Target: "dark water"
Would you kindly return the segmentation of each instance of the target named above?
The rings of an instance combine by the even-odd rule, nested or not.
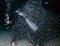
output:
[[[29,42],[32,42],[34,44],[38,44],[48,42],[50,40],[58,38],[59,36],[58,31],[59,33],[60,28],[60,24],[59,19],[60,21],[60,16],[56,14],[50,10],[45,9],[42,5],[42,2],[37,0],[31,0],[26,2],[25,0],[19,1],[21,0],[16,1],[18,0],[12,0],[11,3],[11,9],[9,15],[10,13],[10,19],[14,20],[13,21],[13,25],[11,25],[11,29],[6,30],[2,29],[4,28],[0,29],[0,35],[1,33],[0,37],[0,41],[3,41],[1,42],[2,44],[2,46],[5,46],[3,44],[5,44],[4,40],[5,42],[6,40],[10,42],[11,41],[18,41],[22,39],[26,39],[31,41]],[[13,12],[16,11],[19,7],[21,10],[19,11],[25,12],[23,13],[27,14],[28,18],[31,18],[29,19],[33,21],[32,22],[36,24],[38,27],[39,28],[36,32],[32,31],[25,20],[26,19],[22,17],[17,15],[18,14]],[[4,17],[5,19],[4,14],[1,14],[0,16],[3,16],[1,17],[0,18],[2,20],[3,20],[1,23],[3,28],[4,26],[3,27],[4,24]],[[2,11],[1,13],[6,13],[4,12],[3,11],[5,8],[3,6],[2,4],[3,9],[2,7]],[[6,45],[8,43],[7,41]],[[24,5],[23,7],[21,6]],[[2,0],[1,2],[3,2]]]

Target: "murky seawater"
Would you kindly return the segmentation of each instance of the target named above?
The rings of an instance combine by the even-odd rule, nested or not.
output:
[[[9,31],[5,31],[0,33],[0,46],[10,46],[11,43],[11,40],[13,42],[13,46],[14,46],[14,42],[16,42],[16,46],[33,46],[33,45],[38,44],[40,45],[40,44],[43,44],[46,43],[53,39],[53,40],[57,38],[58,38],[56,34],[56,30],[58,30],[60,24],[58,22],[59,22],[59,18],[60,18],[60,16],[57,16],[50,11],[49,11],[43,8],[42,6],[42,1],[38,1],[38,0],[30,0],[26,2],[26,4],[23,5],[23,7],[20,9],[20,4],[18,3],[19,1],[16,2],[14,3],[11,2],[12,3],[11,5],[12,5],[11,7],[9,6],[10,8],[8,8],[9,10],[7,10],[7,13],[8,11],[10,12],[10,14],[13,20],[14,20],[14,24],[13,23],[12,30]],[[24,14],[21,14],[19,15],[16,13],[16,14],[14,14],[16,12],[16,10],[20,9],[20,12],[23,12]],[[25,14],[27,17],[24,18]],[[18,5],[18,6],[15,6],[15,3],[16,3],[16,5]],[[9,11],[10,9],[11,8],[11,11]],[[15,17],[15,15],[18,17]],[[24,15],[24,16],[21,16],[21,15]],[[12,14],[11,12],[13,12]],[[14,1],[13,1],[14,2]],[[19,4],[19,5],[18,4]],[[54,15],[55,15],[55,16]],[[2,31],[2,30],[1,30]],[[21,40],[22,39],[22,40]]]

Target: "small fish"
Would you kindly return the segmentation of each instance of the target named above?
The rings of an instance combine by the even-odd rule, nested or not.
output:
[[[26,16],[23,12],[19,12],[17,9],[16,13],[17,11],[18,15],[23,16],[25,19],[31,30],[36,31],[38,30],[38,26],[36,26],[27,16],[26,18],[27,14]]]

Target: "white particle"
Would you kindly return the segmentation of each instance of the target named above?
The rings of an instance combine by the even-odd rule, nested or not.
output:
[[[12,42],[12,46],[15,46],[15,42]]]
[[[45,4],[48,4],[48,2],[45,2]]]
[[[7,25],[8,24],[11,22],[7,21]]]

